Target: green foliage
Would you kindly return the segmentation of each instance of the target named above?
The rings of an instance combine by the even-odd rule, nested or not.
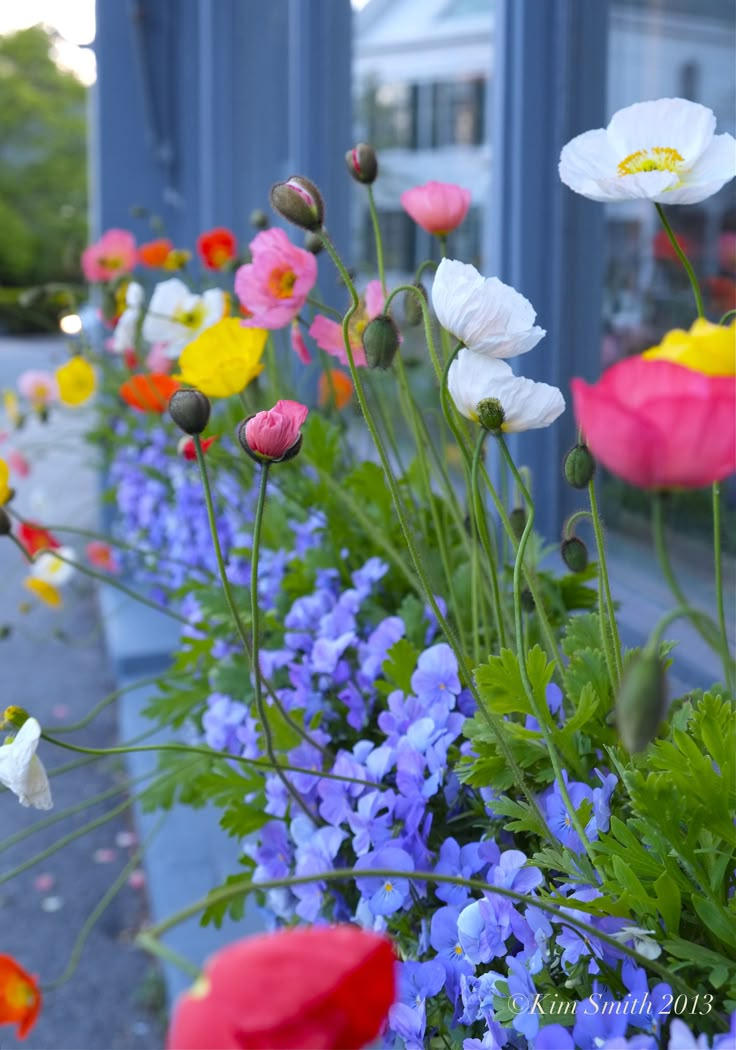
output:
[[[53,39],[39,26],[0,38],[0,229],[0,284],[15,287],[79,279],[79,257],[86,241],[86,89],[73,75],[58,68],[51,57]],[[17,322],[24,311],[0,305],[0,315]],[[31,319],[34,314],[25,310],[25,316]]]

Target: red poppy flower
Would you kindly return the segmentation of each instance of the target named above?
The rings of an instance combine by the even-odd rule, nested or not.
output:
[[[150,268],[163,268],[170,254],[175,249],[172,241],[167,238],[161,238],[139,245],[138,256],[140,263]]]
[[[29,522],[23,522],[18,529],[18,539],[29,555],[32,557],[41,550],[51,550],[60,548],[61,544],[48,530]]]
[[[30,975],[10,955],[0,955],[0,1024],[17,1024],[17,1035],[19,1039],[24,1039],[32,1029],[36,1021],[41,1007],[42,997],[36,980]]]
[[[180,454],[188,461],[192,461],[196,460],[196,453],[194,441],[191,436],[185,436],[179,441],[177,449]],[[217,439],[217,435],[201,440],[202,453],[206,453],[207,451]]]
[[[179,382],[168,375],[161,373],[135,374],[120,386],[119,393],[126,404],[139,411],[162,413],[166,411],[170,397],[180,386]]]
[[[237,253],[237,241],[233,233],[226,228],[218,227],[201,234],[197,241],[197,249],[204,264],[208,269],[217,270],[235,258]]]
[[[394,955],[391,943],[386,937],[348,925],[325,927],[292,928],[239,941],[216,953],[206,964],[202,978],[177,1002],[167,1039],[168,1050],[233,1050],[245,1047],[254,1050],[357,1050],[369,1044],[380,1033],[395,996]]]

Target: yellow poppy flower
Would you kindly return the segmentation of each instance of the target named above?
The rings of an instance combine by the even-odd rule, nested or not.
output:
[[[681,329],[676,329],[667,333],[659,345],[644,352],[644,358],[651,359],[668,360],[694,371],[709,375],[736,376],[736,320],[728,327],[712,323],[703,318],[698,318],[692,325],[689,332]]]
[[[62,597],[60,592],[55,586],[44,579],[32,576],[28,576],[24,581],[24,586],[43,602],[52,607],[57,608],[62,605]]]
[[[22,415],[19,404],[18,398],[14,391],[6,390],[3,393],[3,403],[6,416],[10,424],[15,428],[19,427],[22,422]]]
[[[0,506],[4,505],[10,498],[12,490],[9,484],[10,473],[8,465],[4,460],[0,459]]]
[[[75,356],[57,369],[55,374],[59,390],[60,400],[65,404],[71,406],[77,406],[87,401],[94,392],[96,384],[95,372],[91,364],[81,356]]]
[[[175,378],[188,386],[194,387],[209,397],[224,397],[241,392],[264,368],[261,360],[267,336],[267,330],[243,327],[237,318],[225,318],[215,324],[203,330],[197,338],[185,347],[179,359],[181,371]]]

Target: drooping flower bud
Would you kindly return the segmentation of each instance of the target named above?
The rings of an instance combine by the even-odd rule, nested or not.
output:
[[[303,176],[296,175],[290,177],[287,181],[273,185],[270,192],[270,202],[275,211],[294,224],[311,231],[319,230],[323,226],[324,216],[324,204],[320,191],[314,183]]]
[[[295,457],[300,450],[302,442],[301,428],[308,413],[308,408],[300,403],[282,399],[270,410],[260,412],[243,421],[238,428],[237,436],[242,448],[251,458],[260,463],[284,462]]]
[[[419,325],[423,319],[423,314],[422,309],[417,293],[407,291],[404,295],[404,312],[406,323],[413,326]],[[429,302],[426,290],[420,280],[413,285],[425,300],[425,302]]]
[[[324,243],[321,237],[317,234],[310,231],[305,234],[304,243],[304,248],[314,255],[318,255],[324,248]]]
[[[368,323],[362,334],[362,342],[366,357],[366,361],[369,368],[387,369],[391,366],[398,348],[400,340],[398,328],[392,318],[387,314],[380,314]]]
[[[531,591],[529,588],[523,588],[520,595],[521,606],[524,611],[531,613],[535,611],[535,601]]]
[[[585,444],[577,444],[567,452],[564,462],[564,472],[567,482],[576,489],[585,489],[595,474],[596,464],[594,458]]]
[[[12,530],[12,520],[4,508],[0,507],[0,536],[7,536],[11,534]]]
[[[371,145],[364,143],[358,143],[354,148],[346,152],[345,158],[349,173],[357,182],[368,185],[374,182],[378,173],[378,163],[375,150]]]
[[[169,402],[169,412],[176,425],[188,435],[198,435],[202,433],[208,424],[210,416],[210,401],[204,394],[197,390],[191,389],[181,389],[174,393]]]
[[[664,663],[658,653],[646,649],[631,658],[624,671],[615,703],[616,723],[623,747],[630,753],[642,752],[654,738],[665,715],[667,705],[665,671]]]
[[[513,533],[517,539],[521,538],[528,520],[528,515],[526,509],[522,506],[515,506],[509,514],[509,521]]]
[[[250,224],[257,230],[262,231],[268,229],[269,225],[269,219],[266,213],[261,209],[254,209],[250,215]]]
[[[502,428],[505,418],[505,414],[504,409],[500,401],[496,398],[486,398],[477,403],[476,412],[480,425],[492,433],[498,433]]]
[[[583,572],[587,566],[589,561],[587,546],[578,536],[573,536],[563,540],[561,546],[561,556],[566,565],[572,572],[576,573]]]

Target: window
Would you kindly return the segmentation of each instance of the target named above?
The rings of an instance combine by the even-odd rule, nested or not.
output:
[[[437,83],[433,85],[432,147],[437,147],[457,145],[462,146],[480,145],[483,141],[484,135],[483,123],[486,80],[479,78],[473,80]]]
[[[415,267],[416,241],[415,242],[416,226],[406,213],[400,210],[378,209],[378,215],[381,231],[385,266],[388,271],[395,271],[403,273],[411,273]],[[371,268],[375,270],[377,264],[373,229],[370,215],[367,211],[364,216],[363,241],[365,248],[364,255]]]
[[[416,149],[416,135],[417,91],[416,86],[402,83],[386,83],[369,87],[364,96],[364,117],[365,125],[368,130],[368,140],[378,149],[397,148]]]

